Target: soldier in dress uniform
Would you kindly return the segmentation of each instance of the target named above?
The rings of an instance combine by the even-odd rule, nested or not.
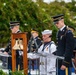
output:
[[[72,64],[75,71],[75,75],[76,73],[76,68],[75,70],[76,66],[76,36],[74,34],[73,38],[74,36],[74,44],[75,42],[74,47],[72,59]],[[74,33],[75,31],[75,27],[71,26],[67,27]]]
[[[31,31],[31,37],[28,44],[28,52],[37,52],[37,50],[40,46],[42,43],[42,42],[39,36],[38,31],[34,29],[34,30]]]
[[[12,21],[8,24],[10,24],[10,28],[12,33],[20,33],[21,32],[19,28],[20,26],[20,25],[19,21]],[[5,49],[4,54],[7,54],[12,55],[11,51],[12,53],[11,48],[11,37],[9,41],[9,42],[6,48]],[[10,56],[8,59],[8,69],[12,69],[12,60]],[[19,62],[18,64],[19,60],[18,57],[19,59],[19,51],[16,52],[16,58],[17,56],[16,60],[17,58],[16,62],[18,63],[16,63],[18,66]],[[3,61],[3,63],[4,63],[4,62]]]
[[[66,75],[65,72],[68,67],[68,71],[67,75],[71,75],[70,67],[72,55],[74,47],[74,40],[72,31],[68,29],[64,22],[64,15],[62,14],[59,15],[51,17],[53,18],[53,21],[55,25],[59,30],[57,33],[57,38],[56,36],[57,40],[57,48],[56,55],[62,57],[64,57],[63,61],[62,59],[59,59],[57,63],[58,63],[58,65],[57,69],[58,67],[57,71],[57,75]]]
[[[41,46],[42,42],[39,36],[38,31],[34,29],[34,30],[31,31],[31,37],[28,44],[28,53],[35,52],[33,53],[37,52],[39,47]],[[38,62],[37,58],[36,60],[31,60],[32,62],[32,69],[34,70],[35,65],[37,65],[39,64],[35,62],[37,61]]]

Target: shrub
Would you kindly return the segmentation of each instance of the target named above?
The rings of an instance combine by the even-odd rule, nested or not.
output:
[[[9,75],[1,70],[0,71],[0,75]]]

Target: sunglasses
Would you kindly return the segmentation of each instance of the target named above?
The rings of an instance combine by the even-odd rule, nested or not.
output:
[[[59,24],[59,22],[55,22],[54,24]]]
[[[10,29],[13,29],[14,27],[15,26],[11,26]]]

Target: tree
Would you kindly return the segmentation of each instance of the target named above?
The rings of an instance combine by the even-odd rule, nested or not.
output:
[[[71,25],[75,27],[76,27],[75,22],[76,24],[76,17],[75,19],[76,13],[76,2],[73,0],[71,1],[73,2],[66,3],[62,0],[61,2],[57,2],[59,1],[57,0],[54,2],[49,3],[49,4],[42,1],[44,0],[36,0],[36,2],[34,2],[31,0],[0,0],[0,15],[1,13],[0,18],[0,43],[3,44],[8,42],[10,36],[10,32],[9,27],[10,27],[9,22],[12,21],[20,21],[20,28],[23,32],[27,32],[30,33],[31,29],[34,28],[41,34],[41,31],[45,29],[52,29],[53,31],[53,39],[55,40],[56,31],[57,31],[56,27],[53,24],[52,18],[51,17],[58,14],[62,14],[61,13],[65,15],[65,21],[66,25]]]

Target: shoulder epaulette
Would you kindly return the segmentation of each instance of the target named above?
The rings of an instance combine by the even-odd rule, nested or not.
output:
[[[72,32],[71,33],[73,32],[71,30],[67,30],[67,34],[68,33]]]
[[[73,33],[72,32],[68,26],[67,27],[67,33],[71,33],[69,32]]]

